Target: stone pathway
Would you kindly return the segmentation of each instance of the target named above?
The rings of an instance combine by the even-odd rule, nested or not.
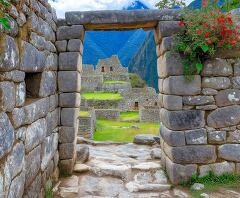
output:
[[[54,189],[56,190],[54,198],[132,198],[191,198],[191,196],[183,190],[176,188],[172,189],[165,174],[161,168],[160,159],[161,152],[158,146],[150,146],[131,144],[123,144],[119,145],[88,145],[90,152],[89,160],[84,164],[76,164],[74,175],[68,178],[61,178],[59,185]],[[223,192],[214,194],[209,197],[214,198],[234,198],[240,197],[240,194],[234,191],[227,190],[223,190]]]

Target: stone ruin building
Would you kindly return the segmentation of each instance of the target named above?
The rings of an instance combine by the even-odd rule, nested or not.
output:
[[[190,82],[185,80],[179,55],[170,53],[172,45],[172,35],[180,31],[178,24],[180,17],[177,10],[135,10],[125,11],[67,12],[65,20],[58,20],[55,11],[46,0],[23,0],[21,1],[11,1],[11,29],[6,31],[1,28],[0,53],[0,196],[6,198],[23,197],[28,198],[43,197],[47,181],[50,180],[54,182],[58,180],[59,172],[64,175],[72,174],[76,158],[77,145],[76,136],[78,129],[78,119],[81,102],[80,100],[83,44],[85,31],[114,30],[123,30],[139,28],[154,29],[155,33],[156,46],[158,58],[159,98],[161,121],[160,137],[162,153],[161,162],[172,183],[177,184],[188,179],[194,174],[204,175],[210,170],[214,172],[221,169],[221,173],[235,173],[240,174],[240,99],[240,67],[239,60],[240,54],[237,50],[217,54],[218,58],[207,60],[202,73],[195,76],[194,80]]]

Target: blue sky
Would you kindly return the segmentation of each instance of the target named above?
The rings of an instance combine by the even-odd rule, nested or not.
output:
[[[52,2],[50,1],[53,6],[57,11],[57,15],[62,18],[64,17],[64,13],[67,11],[79,11],[98,10],[112,10],[121,9],[128,4],[134,0],[57,0],[56,2]],[[150,7],[154,8],[155,3],[159,1],[160,0],[140,0]],[[187,4],[191,2],[193,0],[186,0],[186,2]]]

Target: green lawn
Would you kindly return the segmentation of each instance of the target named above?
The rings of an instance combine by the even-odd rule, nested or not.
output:
[[[99,141],[105,141],[110,140],[108,141],[123,142],[132,142],[135,136],[139,134],[152,134],[157,135],[159,134],[159,130],[160,124],[150,123],[145,123],[127,122],[123,122],[113,121],[102,119],[97,119],[97,126],[96,131],[94,134],[94,140]]]
[[[140,118],[139,116],[139,112],[137,111],[131,111],[129,112],[124,112],[120,113],[120,120],[123,121],[130,121],[139,122]]]
[[[90,115],[91,114],[87,111],[80,111],[80,112],[79,116],[82,117],[89,117]]]
[[[129,82],[123,81],[112,80],[108,80],[103,82],[105,84],[129,84]]]
[[[89,100],[121,100],[122,98],[122,96],[118,93],[102,92],[96,92],[91,93],[83,93],[82,96],[84,99]]]

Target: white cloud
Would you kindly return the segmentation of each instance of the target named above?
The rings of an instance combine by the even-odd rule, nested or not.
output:
[[[80,11],[99,10],[117,10],[121,9],[126,5],[127,5],[133,1],[134,0],[56,0],[56,2],[54,2],[50,1],[50,2],[52,5],[57,11],[57,13],[58,17],[63,18],[64,18],[64,13],[67,11]],[[150,7],[153,8],[154,6],[159,0],[143,0],[141,1]],[[187,2],[191,2],[193,0],[187,0]]]

